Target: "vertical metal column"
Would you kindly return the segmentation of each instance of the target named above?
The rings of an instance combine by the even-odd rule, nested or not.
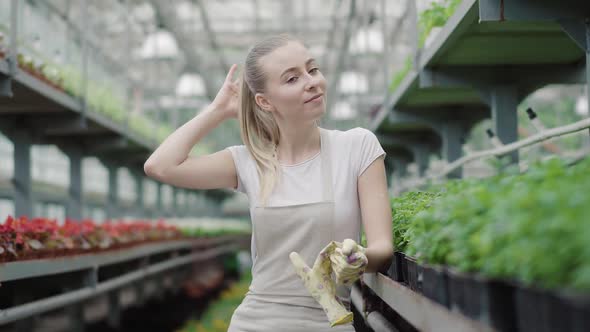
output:
[[[407,175],[407,166],[408,164],[406,160],[398,159],[393,159],[393,169],[394,173],[398,175],[399,177],[403,177]]]
[[[193,192],[188,190],[186,191],[185,200],[185,209],[186,213],[185,216],[190,216],[193,214],[192,211],[192,204],[191,206]]]
[[[418,172],[420,177],[424,176],[429,165],[429,151],[428,147],[422,144],[417,144],[411,147],[414,158],[414,159],[418,167]]]
[[[191,203],[193,200],[193,195],[194,195],[192,191],[188,191],[188,189],[185,196],[185,209],[186,213],[185,216],[190,216],[193,214],[192,211],[192,207]]]
[[[410,161],[405,159],[397,159],[394,171],[394,176],[395,174],[394,180],[398,180],[398,184],[393,184],[392,187],[392,193],[398,194],[401,193],[399,186],[402,182],[402,179],[406,178],[408,175],[408,165]],[[426,168],[426,166],[420,166],[419,168],[422,173],[422,177],[423,176]]]
[[[387,31],[387,0],[381,0],[380,5],[381,15],[382,13],[381,20],[381,25],[383,40],[383,60],[382,58],[383,66],[383,86],[385,90],[389,85],[390,79],[391,77],[389,71],[390,71],[389,58],[389,35]]]
[[[0,75],[0,97],[13,97],[12,88],[12,81],[11,77],[14,77],[17,67],[17,35],[18,31],[17,27],[18,21],[18,0],[11,0],[11,8],[10,35],[10,46],[8,52],[6,61],[9,67],[9,77],[5,77],[4,75]]]
[[[175,217],[179,217],[178,191],[179,189],[175,187],[172,187],[172,216]]]
[[[133,284],[133,287],[135,291],[136,299],[136,305],[140,306],[144,305],[146,300],[145,287],[146,280],[145,279],[143,280],[139,280]],[[149,258],[150,257],[142,257],[138,263],[138,270],[146,270],[149,265],[150,265]]]
[[[391,186],[393,175],[394,170],[394,166],[395,160],[391,157],[386,157],[384,161],[386,175],[386,179],[388,188]]]
[[[411,0],[407,2],[409,19],[410,19],[409,39],[411,43],[413,59],[413,68],[418,71],[419,64],[420,52],[420,48],[419,41],[420,37],[418,17],[418,13],[416,1]]]
[[[188,198],[188,192],[186,189],[182,189],[179,191],[181,191],[183,198],[183,202],[181,206],[181,217],[185,217],[187,216]]]
[[[185,204],[181,202],[180,196],[184,196],[184,189],[180,188],[177,191],[177,210],[178,208],[177,216],[180,217],[184,217],[185,215]]]
[[[11,138],[14,145],[14,173],[13,184],[15,188],[14,205],[15,203],[15,217],[26,216],[32,217],[33,209],[32,189],[31,168],[31,152],[32,140],[29,133],[24,130],[15,130]]]
[[[496,86],[491,88],[491,101],[490,105],[492,113],[492,120],[494,124],[494,132],[503,144],[509,144],[517,140],[517,109],[518,103],[517,90],[515,86]],[[514,164],[518,163],[519,157],[518,151],[514,151],[508,154],[512,163]]]
[[[108,197],[107,208],[107,219],[112,219],[118,217],[118,178],[117,173],[118,167],[111,162],[107,162],[106,165],[108,171],[109,181]]]
[[[157,211],[155,216],[152,217],[158,218],[162,217],[164,215],[163,206],[163,200],[162,193],[163,187],[162,183],[158,182],[156,184],[157,191],[156,210]]]
[[[82,0],[81,6],[82,8],[82,21],[81,34],[80,38],[82,39],[82,95],[80,100],[82,108],[82,122],[84,127],[87,127],[86,118],[88,104],[87,102],[88,92],[88,45],[87,41],[88,35],[88,5],[87,0]]]
[[[80,147],[76,146],[70,146],[69,148],[63,149],[70,161],[70,178],[69,199],[66,213],[67,217],[77,220],[82,220],[82,206],[83,202],[82,195],[83,190],[82,185],[82,151]]]
[[[458,124],[453,122],[449,122],[442,125],[442,130],[443,148],[442,153],[447,163],[451,163],[456,160],[462,157],[462,147],[461,140],[464,134],[464,129]],[[446,176],[449,178],[462,178],[462,168],[458,168]]]
[[[107,321],[108,326],[114,329],[119,329],[121,325],[121,306],[119,294],[119,290],[114,290],[108,294],[109,307],[109,311]]]
[[[129,121],[133,108],[132,97],[133,99],[133,88],[131,85],[131,81],[129,72],[131,67],[131,61],[132,57],[131,52],[125,52],[125,59],[126,69],[124,74],[126,90],[125,95],[126,100],[125,101],[126,108],[125,113],[124,127],[126,131],[129,131]],[[133,49],[131,35],[131,16],[129,0],[124,0],[123,2],[125,13],[125,22],[126,46],[128,50]]]
[[[254,24],[255,32],[258,32],[260,28],[259,8],[259,4],[258,0],[253,0],[254,12]]]
[[[18,22],[19,14],[19,0],[12,0],[11,4],[11,8],[10,45],[10,49],[8,57],[9,66],[11,76],[15,76],[16,72],[18,68],[17,56],[18,52],[18,34],[19,30],[18,28],[19,20]]]
[[[139,172],[135,171],[132,172],[135,181],[136,199],[136,213],[138,217],[143,218],[147,217],[147,214],[145,210],[145,204],[144,195],[145,197],[144,189],[143,178]]]

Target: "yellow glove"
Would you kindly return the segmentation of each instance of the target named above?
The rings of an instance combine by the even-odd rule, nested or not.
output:
[[[336,290],[335,283],[331,276],[332,270],[330,256],[338,246],[337,241],[331,241],[320,253],[317,257],[311,270],[296,252],[292,252],[289,256],[291,261],[295,268],[295,270],[314,299],[321,305],[329,320],[331,327],[348,323],[353,322],[353,313],[348,311],[340,301],[336,295]]]
[[[363,275],[366,269],[368,262],[366,255],[366,249],[358,244],[352,239],[345,239],[342,244],[337,243],[337,247],[330,257],[331,263],[336,279],[336,283],[350,286]]]

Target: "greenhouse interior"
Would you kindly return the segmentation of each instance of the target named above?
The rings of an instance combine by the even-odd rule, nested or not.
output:
[[[584,0],[110,0],[0,0],[0,208],[0,332],[135,332],[461,331],[590,332],[590,1]],[[279,194],[321,198],[317,204],[258,205],[272,178],[289,189],[272,192],[269,202],[281,202]],[[341,222],[332,234],[322,225]]]

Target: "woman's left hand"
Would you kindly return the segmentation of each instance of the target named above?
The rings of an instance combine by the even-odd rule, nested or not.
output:
[[[368,262],[368,260],[365,254],[366,250],[365,248],[359,245],[353,239],[346,239],[341,243],[337,242],[337,247],[330,256],[333,271],[335,275],[337,284],[350,285],[360,278],[366,269]]]

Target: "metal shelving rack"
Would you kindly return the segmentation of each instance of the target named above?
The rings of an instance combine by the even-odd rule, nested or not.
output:
[[[203,264],[203,269],[207,268],[206,262],[217,260],[240,249],[248,249],[250,242],[250,235],[228,235],[216,238],[175,240],[158,243],[138,245],[130,248],[107,250],[103,252],[43,259],[8,262],[0,265],[0,279],[2,290],[13,295],[12,306],[0,309],[0,330],[8,324],[15,324],[16,331],[32,331],[32,322],[39,317],[59,309],[65,309],[70,317],[70,321],[76,328],[69,326],[68,331],[82,330],[85,323],[102,319],[116,321],[122,307],[127,307],[136,303],[140,303],[169,289],[178,289],[191,275],[192,264]],[[107,309],[102,311],[102,315],[87,318],[79,312],[88,302],[100,300],[106,296]],[[61,288],[61,292],[57,294],[45,295],[33,286],[40,285]]]
[[[363,282],[378,296],[388,305],[399,314],[413,326],[420,331],[435,331],[494,332],[496,330],[482,323],[469,318],[459,313],[452,311],[420,294],[415,292],[404,285],[391,279],[387,276],[381,273],[368,273],[363,276]]]
[[[430,45],[417,51],[414,66],[406,76],[396,90],[388,94],[383,107],[372,122],[371,129],[377,133],[383,146],[391,153],[390,168],[403,176],[410,161],[417,162],[421,177],[425,174],[430,154],[440,154],[448,164],[462,157],[462,139],[476,123],[485,118],[492,118],[495,133],[503,144],[509,144],[517,140],[517,105],[530,93],[548,84],[585,84],[590,78],[590,68],[586,64],[590,58],[590,24],[590,5],[585,2],[570,0],[561,2],[520,0],[507,3],[500,0],[464,0],[447,22]],[[449,177],[461,177],[463,172],[460,168],[450,173]],[[518,162],[518,151],[509,153],[513,162]]]
[[[81,167],[81,159],[86,156],[96,156],[109,171],[109,181],[112,185],[108,194],[107,216],[112,218],[122,215],[118,205],[116,173],[119,168],[127,166],[139,184],[143,177],[143,164],[157,146],[154,140],[139,136],[128,129],[127,123],[118,123],[99,112],[89,111],[88,101],[83,98],[75,97],[54,88],[18,67],[16,55],[18,51],[16,39],[18,35],[15,27],[19,25],[17,12],[18,1],[11,1],[12,14],[9,29],[9,41],[7,58],[0,59],[0,130],[11,140],[15,147],[15,169],[14,182],[19,184],[12,195],[7,195],[15,198],[15,215],[32,215],[33,201],[30,170],[31,162],[29,154],[32,144],[54,144],[67,155],[70,161],[70,202],[66,203],[67,216],[80,220],[82,208],[81,175],[78,171]],[[231,195],[231,191],[223,189],[200,192],[174,187],[175,192],[184,191],[204,195],[214,202]],[[160,202],[152,209],[147,209],[139,194],[137,204],[144,216],[160,217],[171,211],[162,211]],[[87,61],[83,61],[82,73],[86,71]],[[173,197],[173,207],[177,206],[176,193]],[[83,52],[84,59],[89,58],[89,54]],[[127,110],[125,116],[129,116],[131,110]],[[161,183],[157,188],[161,192]]]
[[[417,51],[413,67],[394,91],[388,94],[380,111],[373,120],[371,128],[378,136],[382,145],[388,153],[388,171],[404,175],[410,162],[417,162],[421,177],[425,175],[430,154],[440,153],[449,165],[462,157],[462,137],[480,120],[491,117],[496,135],[505,146],[517,140],[517,105],[530,93],[548,84],[582,84],[590,82],[590,2],[567,0],[558,2],[547,0],[534,1],[520,0],[509,1],[495,0],[464,0],[430,45]],[[494,331],[490,327],[450,310],[380,273],[363,275],[364,283],[401,317],[420,331]],[[462,169],[453,169],[446,177],[457,178],[462,176]],[[513,162],[518,162],[518,151],[509,153]],[[394,331],[384,327],[381,331]]]

